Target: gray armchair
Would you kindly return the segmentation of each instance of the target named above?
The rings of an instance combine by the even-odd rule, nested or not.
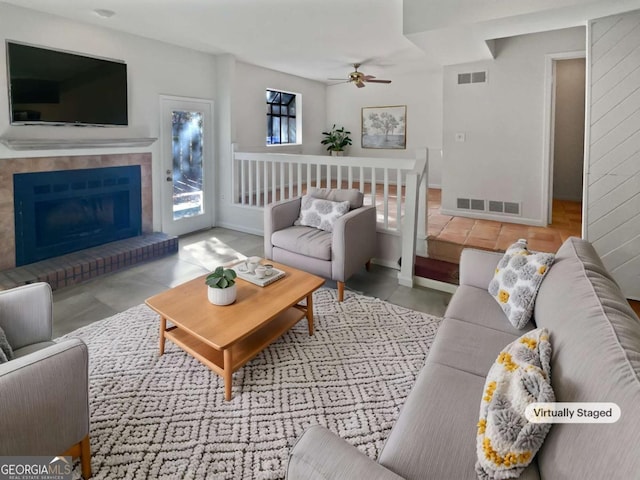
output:
[[[345,282],[364,265],[368,268],[376,250],[376,210],[374,206],[363,206],[364,195],[356,189],[324,189],[310,188],[308,194],[314,197],[335,201],[350,201],[350,211],[335,221],[332,232],[295,224],[300,215],[301,197],[276,202],[265,207],[264,218],[264,241],[266,258],[336,281],[338,286],[338,299],[343,302]]]
[[[65,456],[80,457],[83,476],[88,479],[91,475],[89,436],[88,367],[88,349],[80,339],[70,339],[58,343],[52,342],[52,295],[50,286],[46,283],[36,283],[0,292],[0,324],[14,353],[14,359],[0,365],[0,455],[41,456]]]

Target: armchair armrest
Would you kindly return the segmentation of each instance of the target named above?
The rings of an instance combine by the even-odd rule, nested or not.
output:
[[[88,374],[88,349],[81,339],[69,339],[0,365],[0,433],[0,455],[59,455],[84,438],[89,432]]]
[[[402,480],[402,478],[365,455],[339,437],[322,426],[312,426],[304,433],[296,443],[290,455],[287,471],[287,480],[346,480],[350,479],[385,480]]]
[[[333,227],[332,244],[332,250],[334,257],[332,263],[332,280],[345,281],[375,255],[377,242],[376,223],[376,208],[372,206],[365,206],[351,211],[336,220]]]
[[[264,209],[264,242],[265,258],[272,259],[272,247],[271,238],[273,233],[279,230],[293,226],[294,222],[300,216],[301,202],[301,197],[298,197],[290,199],[284,200],[267,205]]]
[[[39,282],[0,292],[0,326],[4,330],[10,345],[15,350],[25,346],[40,342],[50,341],[52,337],[52,294],[50,284]]]
[[[472,286],[486,290],[494,275],[496,267],[504,255],[503,253],[468,248],[463,250],[461,255],[459,279],[460,285],[465,285]]]

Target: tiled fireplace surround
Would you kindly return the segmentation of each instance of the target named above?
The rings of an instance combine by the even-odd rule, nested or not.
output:
[[[2,250],[0,257],[0,277],[4,277],[0,289],[6,288],[7,277],[24,276],[25,272],[17,272],[21,269],[27,269],[38,280],[49,281],[54,289],[70,283],[68,277],[66,282],[60,282],[60,264],[81,274],[72,283],[98,275],[98,269],[105,273],[126,265],[151,258],[157,254],[165,254],[177,249],[177,239],[163,238],[163,234],[153,234],[152,187],[152,161],[150,153],[130,153],[125,154],[91,155],[21,158],[0,159],[0,243]],[[81,252],[69,254],[56,263],[47,260],[15,269],[15,237],[13,175],[17,173],[39,172],[122,166],[141,165],[141,193],[143,238],[139,237],[129,240],[124,240],[102,247],[94,247],[90,252],[94,257],[93,261],[88,255]],[[56,279],[56,272],[47,272],[51,265],[58,270]],[[31,282],[27,280],[15,284]],[[85,275],[84,269],[88,270]]]

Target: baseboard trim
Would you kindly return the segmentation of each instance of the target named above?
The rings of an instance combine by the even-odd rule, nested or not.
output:
[[[447,209],[441,208],[441,214],[445,215],[472,218],[477,219],[491,220],[503,223],[513,223],[534,226],[546,227],[547,223],[539,219],[534,219],[511,215],[496,215],[484,213],[477,213],[465,210]]]
[[[414,285],[428,288],[452,294],[456,292],[457,286],[455,285],[427,278],[419,277],[414,276]]]

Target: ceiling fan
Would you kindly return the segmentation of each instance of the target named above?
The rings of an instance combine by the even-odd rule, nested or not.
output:
[[[362,65],[359,63],[353,63],[354,71],[348,74],[348,79],[340,78],[331,78],[328,80],[337,81],[342,81],[345,83],[354,83],[356,87],[361,88],[365,87],[365,83],[380,83],[387,84],[391,83],[391,80],[376,79],[376,77],[371,75],[367,75],[357,70]]]

